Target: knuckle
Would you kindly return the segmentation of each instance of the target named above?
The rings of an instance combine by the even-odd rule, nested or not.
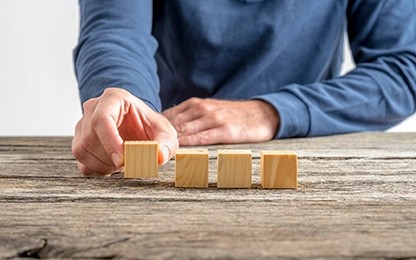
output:
[[[103,164],[99,164],[85,165],[79,162],[78,163],[78,168],[82,175],[85,176],[109,176],[114,173],[119,172],[120,169],[116,167],[110,167]]]
[[[78,168],[82,175],[85,176],[91,176],[91,171],[84,165],[80,163],[78,163]]]
[[[83,160],[87,153],[87,151],[83,144],[84,141],[81,139],[83,138],[81,134],[78,134],[74,139],[72,144],[71,151],[73,155],[78,161]]]
[[[186,126],[184,125],[179,125],[175,127],[177,128],[176,129],[177,133],[181,134],[185,132],[186,132]]]
[[[97,102],[97,98],[92,98],[88,100],[83,103],[83,110],[86,111],[92,110],[95,106]]]
[[[192,97],[186,101],[189,103],[192,104],[196,105],[195,104],[201,103],[201,99],[196,97]]]
[[[111,96],[118,95],[118,93],[120,90],[121,89],[113,88],[107,88],[102,92],[104,93],[100,96]]]
[[[219,142],[224,143],[234,143],[236,142],[236,138],[239,134],[240,133],[233,124],[223,124],[219,129],[218,133],[218,138]]]
[[[179,122],[183,122],[185,117],[184,113],[179,113],[175,115],[174,118],[173,117],[171,121],[172,123]]]
[[[84,153],[84,148],[81,146],[83,145],[75,144],[72,147],[72,153],[74,157],[78,160],[84,156],[85,152]]]
[[[222,127],[222,131],[226,134],[232,134],[233,132],[237,132],[236,131],[235,127],[231,124],[224,124]]]
[[[81,135],[80,143],[79,148],[80,146],[80,149],[90,150],[93,145],[94,145],[95,141],[95,136],[93,133],[93,131],[84,131]]]
[[[95,137],[97,133],[102,132],[106,132],[108,131],[107,126],[108,128],[108,124],[116,124],[108,114],[102,113],[96,113],[91,117],[90,124],[90,129],[87,129],[87,130],[86,134],[85,132],[86,138],[91,137]],[[100,139],[104,137],[100,136]]]
[[[99,126],[101,122],[102,123],[105,119],[106,120],[107,115],[103,113],[94,113],[91,118],[90,121],[91,126],[93,129]]]
[[[225,124],[222,126],[222,130],[223,136],[225,136],[233,143],[237,142],[237,138],[243,133],[244,129],[241,129],[235,125],[231,124]]]
[[[196,141],[202,145],[204,145],[211,144],[213,139],[210,133],[211,132],[206,131],[205,132],[201,132],[196,135],[196,136],[198,140]]]
[[[209,104],[202,102],[196,105],[197,110],[199,110],[202,114],[206,114],[211,113],[212,109],[212,106]]]
[[[222,122],[224,118],[223,114],[222,113],[218,113],[214,112],[215,113],[210,113],[209,116],[209,120],[212,122]]]
[[[198,132],[198,128],[196,124],[194,123],[184,123],[186,124],[179,125],[178,128],[178,133],[184,135],[188,134],[193,134]]]

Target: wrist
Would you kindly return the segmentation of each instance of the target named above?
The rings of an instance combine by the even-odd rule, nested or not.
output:
[[[279,113],[275,107],[266,101],[260,100],[251,100],[259,107],[262,112],[263,116],[267,119],[267,122],[265,122],[266,125],[267,123],[269,128],[273,134],[272,139],[276,136],[279,130],[280,126],[280,118]]]

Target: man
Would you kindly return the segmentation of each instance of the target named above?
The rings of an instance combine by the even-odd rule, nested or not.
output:
[[[177,0],[161,1],[141,0],[80,0],[81,26],[79,43],[74,52],[75,67],[84,113],[76,128],[73,144],[73,153],[77,160],[80,171],[85,175],[109,175],[120,170],[123,165],[123,140],[156,140],[160,143],[159,163],[163,163],[173,156],[178,145],[201,145],[217,143],[254,142],[280,138],[327,135],[358,131],[382,130],[391,127],[415,112],[416,101],[416,0],[322,0],[318,1],[272,0]],[[339,77],[342,60],[344,30],[347,30],[356,68],[345,76]]]

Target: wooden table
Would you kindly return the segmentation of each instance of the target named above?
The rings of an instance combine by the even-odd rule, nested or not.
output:
[[[86,178],[79,174],[70,150],[71,138],[55,137],[0,137],[0,256],[7,258],[24,257],[102,259],[124,258],[189,259],[247,259],[304,258],[378,258],[399,259],[416,258],[416,133],[363,133],[317,138],[280,140],[254,144],[210,146],[210,187],[206,189],[174,189],[174,160],[159,168],[160,178],[155,180],[125,179],[119,174],[109,178]],[[293,149],[299,154],[299,188],[295,190],[262,190],[259,184],[259,152],[263,149]],[[216,152],[217,148],[232,148],[253,149],[253,189],[217,189],[215,184],[216,176]]]

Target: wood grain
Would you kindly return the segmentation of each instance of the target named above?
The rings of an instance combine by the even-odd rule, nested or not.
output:
[[[294,151],[272,150],[265,151],[260,151],[260,180],[262,188],[294,188],[294,189],[298,187],[298,164],[297,155]]]
[[[217,153],[217,188],[251,188],[252,184],[252,154],[251,150],[245,149],[219,149]]]
[[[390,259],[416,259],[416,133],[362,133],[327,137],[279,140],[256,144],[208,146],[210,155],[209,166],[209,189],[183,189],[174,187],[174,160],[159,167],[159,179],[124,179],[121,173],[108,178],[82,177],[71,154],[71,137],[0,137],[0,256],[11,259],[30,255],[42,258],[118,259],[129,258],[160,259],[268,259],[285,258]],[[296,150],[299,161],[299,188],[295,190],[267,190],[260,187],[260,150]],[[253,153],[253,189],[216,189],[216,149],[251,149]]]
[[[209,155],[207,149],[178,149],[175,156],[175,187],[188,188],[208,188],[208,165]]]
[[[124,144],[124,178],[158,178],[158,142],[154,141],[126,141]]]

